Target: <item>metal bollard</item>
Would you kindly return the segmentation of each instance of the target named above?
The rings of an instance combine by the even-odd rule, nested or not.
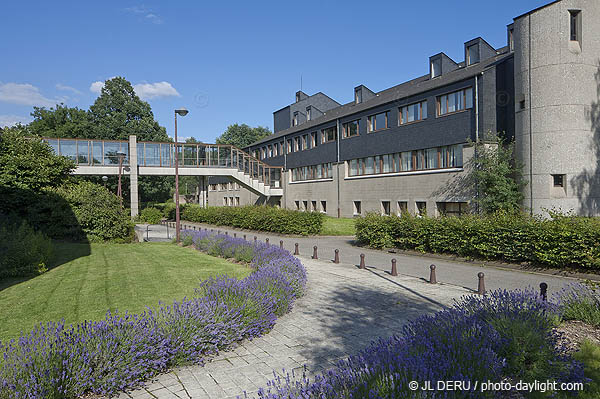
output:
[[[433,263],[431,266],[430,264],[430,274],[429,283],[432,284],[437,284],[436,274],[435,271],[436,267]]]
[[[149,241],[149,226],[147,226],[147,241]]]
[[[484,295],[486,291],[485,288],[484,276],[485,276],[483,272],[479,272],[478,275],[478,289],[477,293],[480,295]]]
[[[237,237],[237,233],[235,231],[233,234],[234,239],[235,238]]]
[[[254,242],[256,245],[257,240],[257,236],[254,236]]]
[[[539,284],[540,288],[540,296],[543,301],[547,301],[547,290],[548,286],[547,283],[543,282]]]
[[[336,249],[334,251],[334,258],[333,263],[334,263],[338,264],[339,262],[339,251],[340,250]]]
[[[299,244],[297,243],[295,243],[295,246],[294,255],[299,255]]]
[[[318,259],[317,248],[317,246],[314,246],[313,248],[313,252],[312,259]]]
[[[196,231],[196,226],[193,226],[193,230]]]
[[[391,276],[398,276],[397,269],[397,262],[395,258],[394,257],[391,261]]]
[[[365,254],[360,254],[360,261],[359,268],[362,269],[366,269],[365,260]]]
[[[284,249],[284,244],[283,240],[280,240],[280,249]]]
[[[221,231],[219,230],[217,230],[217,234],[220,235],[221,233]]]
[[[225,235],[228,236],[228,231],[225,231]]]
[[[266,244],[269,245],[269,238],[266,238],[265,241]]]
[[[247,235],[245,233],[243,236],[244,241],[245,240],[247,239]]]

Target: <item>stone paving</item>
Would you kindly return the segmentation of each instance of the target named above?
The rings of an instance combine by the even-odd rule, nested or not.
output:
[[[221,354],[203,367],[196,365],[178,368],[147,383],[143,389],[121,394],[121,398],[229,398],[244,397],[244,391],[251,397],[274,376],[274,372],[280,375],[293,370],[301,374],[305,364],[310,375],[331,367],[339,360],[363,348],[379,337],[387,337],[400,329],[407,321],[420,315],[436,311],[450,304],[453,300],[472,292],[462,287],[445,284],[432,285],[421,279],[404,275],[393,277],[387,273],[373,268],[362,270],[351,264],[334,264],[330,261],[312,259],[300,257],[308,272],[308,280],[306,294],[297,301],[293,310],[278,320],[272,331],[262,337],[244,342],[234,350]]]

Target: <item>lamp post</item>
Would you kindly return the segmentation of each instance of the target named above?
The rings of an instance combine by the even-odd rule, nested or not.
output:
[[[104,175],[103,177],[102,175],[102,181],[104,182],[104,186],[106,189],[106,185],[108,180],[108,176]]]
[[[115,154],[118,156],[119,163],[119,167],[118,184],[117,194],[120,200],[121,207],[123,206],[122,203],[122,188],[121,184],[122,178],[122,170],[123,160],[126,155],[124,152],[120,151]]]
[[[187,115],[189,111],[182,107],[174,111],[175,121],[175,130],[174,134],[175,146],[175,187],[176,219],[176,242],[179,243],[180,241],[180,219],[179,196],[179,184],[178,177],[179,177],[178,170],[178,149],[177,126],[177,115],[183,116]]]

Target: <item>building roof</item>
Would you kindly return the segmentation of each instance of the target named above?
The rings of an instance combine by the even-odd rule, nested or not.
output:
[[[512,19],[515,20],[516,20],[525,16],[536,12],[542,9],[559,2],[563,0],[555,0],[551,2],[536,8],[520,15]]]
[[[446,73],[433,79],[427,74],[376,93],[375,97],[358,104],[353,101],[329,110],[320,117],[278,132],[254,143],[247,147],[251,147],[274,140],[278,138],[315,127],[319,125],[334,121],[338,119],[388,103],[401,100],[411,96],[467,79],[477,75],[501,60],[512,56],[507,47],[497,50],[497,55],[470,66],[464,68],[464,62],[458,64],[460,68]]]

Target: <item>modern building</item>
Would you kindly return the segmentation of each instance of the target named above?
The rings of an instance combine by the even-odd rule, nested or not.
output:
[[[490,139],[495,133],[515,141],[516,157],[523,163],[526,182],[524,207],[541,214],[544,208],[559,208],[586,215],[600,215],[600,23],[600,2],[596,0],[558,0],[519,16],[507,27],[507,45],[496,49],[479,37],[464,42],[464,61],[455,61],[442,52],[430,56],[424,75],[379,92],[374,92],[362,84],[354,88],[352,101],[341,105],[322,93],[309,96],[301,91],[297,92],[294,103],[274,112],[274,134],[251,145],[245,150],[270,165],[283,167],[282,184],[283,196],[275,198],[262,197],[226,180],[210,183],[208,205],[239,205],[269,202],[290,209],[318,211],[334,216],[348,217],[374,211],[384,214],[461,214],[469,209],[477,193],[473,187],[464,184],[465,167],[475,151],[470,142]]]

